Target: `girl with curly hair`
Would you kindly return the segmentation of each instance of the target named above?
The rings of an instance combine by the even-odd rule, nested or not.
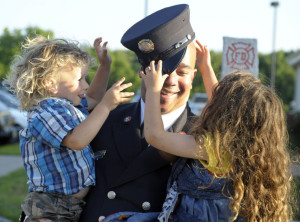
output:
[[[164,131],[159,108],[159,94],[164,81],[167,75],[162,75],[162,64],[160,60],[157,65],[152,61],[141,75],[146,85],[145,130],[145,136],[148,143],[161,150],[182,157],[174,164],[168,187],[168,193],[162,210],[157,219],[161,221],[289,221],[292,216],[290,200],[291,184],[290,158],[287,150],[288,138],[284,112],[280,100],[272,90],[263,84],[250,73],[237,72],[227,75],[220,83],[213,84],[212,91],[207,91],[209,100],[205,108],[189,133],[190,135],[177,134]],[[209,54],[208,49],[200,44],[198,50],[204,50]],[[211,68],[210,77],[214,81],[215,75]],[[210,68],[210,56],[206,62]]]
[[[94,45],[100,64],[96,74],[90,86],[86,83],[86,78],[91,59],[88,53],[80,49],[75,42],[59,39],[52,40],[39,36],[26,41],[22,48],[22,55],[16,57],[12,64],[12,72],[8,75],[7,80],[11,89],[21,102],[21,109],[28,111],[28,124],[26,128],[20,131],[20,148],[28,178],[29,192],[21,207],[31,221],[77,221],[85,203],[83,199],[91,186],[95,185],[95,170],[93,153],[89,144],[100,129],[109,113],[113,109],[121,102],[128,102],[133,93],[121,91],[131,86],[131,83],[123,84],[124,78],[118,81],[106,92],[107,85],[110,72],[111,58],[106,48],[107,41],[101,47],[102,37],[95,39]]]

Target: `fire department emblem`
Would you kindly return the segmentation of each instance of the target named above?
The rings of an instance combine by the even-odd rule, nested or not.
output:
[[[231,69],[246,70],[248,70],[252,68],[254,64],[255,58],[255,52],[254,47],[250,44],[243,42],[235,42],[237,43],[232,43],[228,48],[226,54],[226,62],[228,67],[229,65]]]
[[[149,53],[153,51],[154,51],[154,43],[149,39],[142,39],[142,40],[138,42],[138,47],[140,50],[141,51],[145,53]]]

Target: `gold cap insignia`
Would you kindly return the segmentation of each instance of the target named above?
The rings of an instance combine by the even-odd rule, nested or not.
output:
[[[154,51],[154,43],[149,39],[144,39],[138,42],[138,46],[140,50],[141,51],[145,53],[149,53],[153,51]]]

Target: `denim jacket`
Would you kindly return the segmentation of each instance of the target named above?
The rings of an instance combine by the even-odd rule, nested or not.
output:
[[[213,175],[203,167],[203,166],[199,161],[192,159],[181,158],[175,163],[168,185],[168,194],[164,203],[163,209],[158,218],[160,222],[169,221],[228,221],[232,215],[230,208],[230,200],[228,197],[232,185],[227,178],[217,178],[213,179]]]

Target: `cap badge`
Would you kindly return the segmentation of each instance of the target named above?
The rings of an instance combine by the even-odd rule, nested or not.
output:
[[[149,39],[142,39],[142,40],[138,42],[138,44],[139,50],[145,53],[149,53],[153,51],[154,51],[154,43]]]

